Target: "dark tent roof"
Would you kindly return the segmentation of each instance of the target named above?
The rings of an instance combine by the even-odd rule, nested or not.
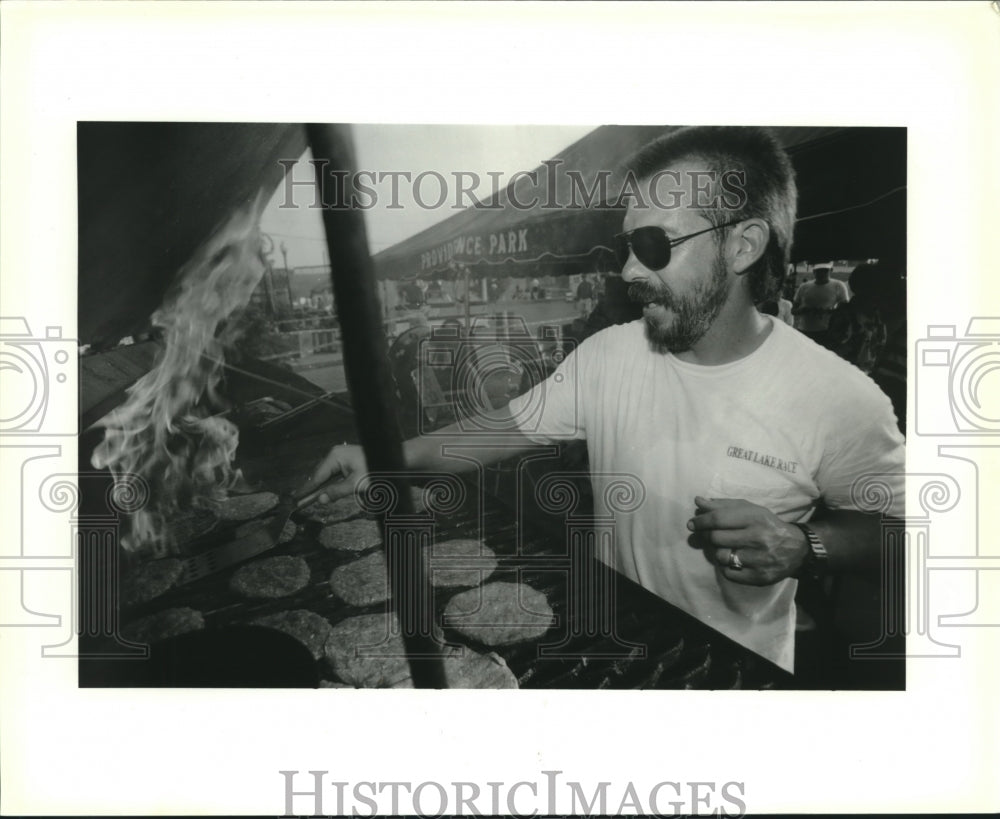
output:
[[[792,255],[793,261],[877,258],[891,260],[905,268],[907,156],[906,128],[880,128],[845,128],[828,138],[805,144],[791,151],[798,178],[799,202]]]
[[[621,228],[621,209],[611,207],[623,187],[623,161],[646,143],[678,126],[601,126],[534,170],[534,179],[522,177],[498,195],[469,208],[374,256],[376,274],[382,278],[441,277],[453,272],[456,263],[467,266],[474,275],[506,276],[565,275],[611,268],[610,238]],[[790,154],[797,171],[800,217],[806,217],[796,229],[795,259],[842,258],[867,258],[895,252],[905,237],[905,193],[906,175],[905,128],[782,127],[773,129]],[[606,189],[599,185],[602,172],[606,175]]]
[[[81,342],[97,345],[112,343],[142,327],[150,313],[159,306],[177,271],[186,263],[200,244],[238,207],[252,202],[260,192],[267,198],[281,181],[284,170],[276,160],[298,156],[305,150],[305,134],[302,126],[286,124],[143,122],[80,122],[77,127],[79,243],[78,337]]]

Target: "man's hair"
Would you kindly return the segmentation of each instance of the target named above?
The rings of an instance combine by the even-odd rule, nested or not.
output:
[[[751,298],[756,302],[774,297],[784,281],[790,256],[796,212],[797,194],[794,169],[788,155],[772,131],[762,127],[710,126],[684,127],[660,137],[640,150],[626,165],[640,181],[682,160],[701,159],[706,165],[705,170],[715,171],[717,180],[734,171],[742,175],[744,196],[740,200],[742,206],[734,209],[719,208],[705,209],[704,214],[715,225],[752,218],[762,218],[770,227],[770,236],[764,255],[747,271]]]

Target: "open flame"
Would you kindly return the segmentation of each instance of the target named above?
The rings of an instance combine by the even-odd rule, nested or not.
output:
[[[246,306],[265,270],[259,228],[261,197],[254,204],[238,212],[203,245],[179,274],[160,308],[150,317],[154,326],[163,330],[164,347],[154,368],[128,389],[128,400],[101,421],[106,434],[90,460],[94,468],[108,468],[118,484],[129,474],[142,476],[150,485],[150,502],[132,516],[129,536],[122,542],[129,551],[150,550],[158,554],[176,550],[169,523],[183,513],[221,501],[243,476],[232,466],[238,444],[238,428],[219,414],[225,407],[216,391],[222,375],[225,347],[232,342],[232,324],[225,321],[235,311]]]

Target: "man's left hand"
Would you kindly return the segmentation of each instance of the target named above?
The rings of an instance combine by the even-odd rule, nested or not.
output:
[[[690,540],[693,546],[703,549],[707,559],[720,567],[725,578],[738,583],[760,586],[773,584],[796,573],[808,555],[809,545],[804,533],[796,526],[783,521],[768,509],[743,499],[710,499],[695,497],[696,513],[687,526],[693,533]]]

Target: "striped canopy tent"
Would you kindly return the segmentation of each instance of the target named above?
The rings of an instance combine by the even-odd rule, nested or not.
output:
[[[508,277],[562,275],[613,270],[611,239],[621,228],[626,177],[622,163],[638,148],[679,126],[601,126],[501,191],[373,257],[377,275],[384,279],[445,278],[465,268],[475,277]],[[797,227],[793,259],[866,258],[900,254],[905,239],[906,131],[900,128],[785,127],[774,129],[793,159],[798,179],[800,222]]]

